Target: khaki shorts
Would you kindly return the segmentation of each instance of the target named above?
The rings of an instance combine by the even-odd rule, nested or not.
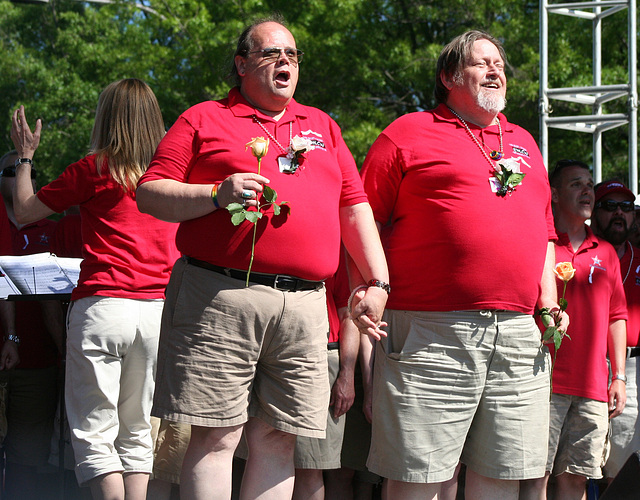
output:
[[[550,429],[547,471],[557,475],[567,472],[595,479],[602,479],[602,474],[608,429],[608,403],[582,397],[557,394],[553,394],[551,401],[550,416]]]
[[[626,360],[626,375],[628,380],[626,386],[626,402],[624,410],[619,416],[610,420],[611,440],[611,447],[610,454],[605,466],[605,476],[609,478],[616,477],[632,453],[640,449],[640,424],[638,406],[640,364],[637,357],[633,357]]]
[[[340,454],[342,446],[346,416],[344,415],[335,419],[332,415],[333,408],[329,408],[327,415],[327,422],[326,435],[325,439],[302,437],[298,437],[296,441],[294,460],[295,468],[304,469],[318,469],[323,470],[340,468]],[[332,388],[336,380],[339,372],[340,365],[339,350],[328,350],[329,381]]]
[[[329,396],[327,356],[328,321],[324,287],[313,291],[284,292],[256,284],[245,287],[245,282],[185,263],[182,259],[175,264],[167,290],[158,357],[158,370],[153,415],[176,422],[207,427],[226,427],[244,424],[250,416],[256,416],[277,430],[308,437],[324,437]]]
[[[477,473],[490,478],[515,480],[540,477],[544,475],[547,452],[549,397],[549,357],[547,349],[542,347],[540,332],[531,316],[513,312],[493,311],[418,312],[386,310],[384,319],[389,323],[387,340],[378,343],[374,371],[372,443],[367,465],[372,472],[399,481],[421,483],[435,483],[451,479],[460,460]]]
[[[151,417],[152,431],[152,435],[154,442],[154,451],[153,478],[176,484],[180,484],[180,475],[185,454],[190,441],[191,429],[189,425],[175,423],[160,419],[156,417]]]

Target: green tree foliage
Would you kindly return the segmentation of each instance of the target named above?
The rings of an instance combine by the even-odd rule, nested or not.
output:
[[[327,111],[338,121],[359,165],[380,131],[399,115],[433,107],[434,71],[438,55],[445,42],[471,27],[487,30],[503,41],[509,57],[509,85],[507,114],[511,120],[538,136],[538,2],[505,0],[341,0],[143,0],[145,9],[137,8],[133,0],[117,0],[111,5],[62,0],[31,4],[0,0],[0,107],[3,150],[10,149],[10,113],[23,103],[32,124],[38,116],[44,120],[43,142],[38,154],[41,183],[51,180],[68,164],[87,153],[95,107],[101,89],[116,78],[140,77],[149,83],[157,95],[168,128],[187,107],[202,101],[225,96],[230,85],[226,78],[235,39],[247,22],[277,12],[282,13],[305,54],[296,99]],[[551,27],[551,87],[591,84],[591,51],[590,26],[584,21],[554,18]],[[603,37],[607,51],[604,83],[626,82],[626,14],[619,14],[606,21]],[[591,150],[591,135],[555,132],[551,133],[550,161],[569,156],[587,159],[584,152]],[[626,175],[626,138],[624,129],[605,133],[604,157],[611,170]],[[588,114],[584,107],[554,102],[556,113]],[[613,102],[606,109],[612,112],[627,103]]]

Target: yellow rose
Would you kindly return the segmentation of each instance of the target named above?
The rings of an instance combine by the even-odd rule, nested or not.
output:
[[[250,147],[252,153],[256,158],[260,159],[266,155],[268,151],[269,139],[265,139],[264,137],[257,137],[252,139],[250,142],[246,144],[245,150]]]
[[[560,262],[555,266],[554,271],[557,277],[566,283],[574,277],[576,271],[573,267],[571,262]]]

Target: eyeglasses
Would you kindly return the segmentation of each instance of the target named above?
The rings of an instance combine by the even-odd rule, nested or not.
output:
[[[255,51],[248,52],[248,54],[261,54],[263,59],[269,62],[273,62],[278,60],[282,51],[287,58],[292,64],[296,65],[301,62],[304,52],[298,49],[290,48],[273,47],[269,47],[264,49]]]
[[[618,207],[624,212],[632,212],[635,208],[634,202],[630,201],[622,201],[618,202],[608,199],[610,200],[600,201],[595,204],[595,208],[602,208],[609,212],[614,212]]]

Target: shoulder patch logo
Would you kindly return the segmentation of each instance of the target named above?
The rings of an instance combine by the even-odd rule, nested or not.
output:
[[[514,144],[510,144],[514,153],[523,156],[530,157],[530,156],[527,149],[521,146],[516,145]]]

